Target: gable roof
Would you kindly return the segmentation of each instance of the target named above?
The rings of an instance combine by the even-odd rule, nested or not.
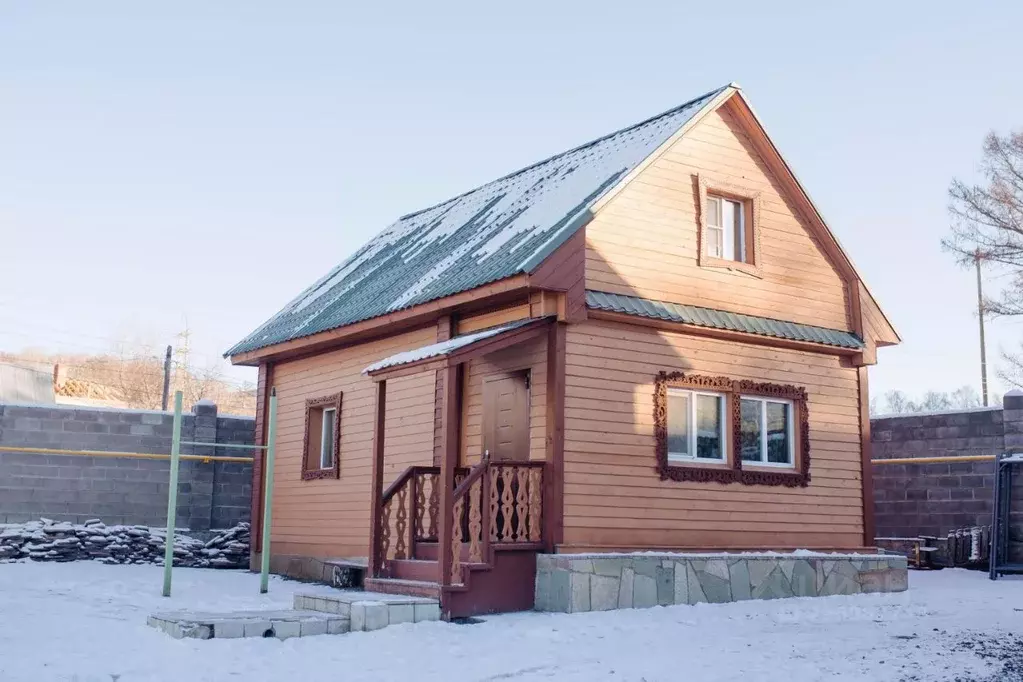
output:
[[[402,217],[284,307],[278,313],[225,353],[235,355],[341,327],[465,291],[533,269],[584,223],[591,206],[701,112],[707,111],[730,86],[724,86],[658,115],[532,165],[429,208]]]

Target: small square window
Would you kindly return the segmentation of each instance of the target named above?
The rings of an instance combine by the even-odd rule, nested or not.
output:
[[[708,193],[706,211],[706,242],[705,249],[707,257],[746,263],[751,262],[747,255],[750,251],[747,225],[748,219],[745,202]]]
[[[793,406],[792,402],[742,396],[740,406],[740,419],[741,457],[743,461],[759,465],[790,467],[794,465],[795,440],[793,430]]]
[[[667,425],[668,459],[678,461],[725,461],[725,403],[724,396],[720,394],[674,389],[669,389],[667,395]]]
[[[306,401],[306,415],[305,442],[302,475],[304,479],[339,478],[340,413],[341,393],[334,395]]]

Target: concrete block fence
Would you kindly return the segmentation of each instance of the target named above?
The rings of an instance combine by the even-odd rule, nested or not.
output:
[[[643,554],[538,555],[535,603],[536,610],[570,613],[700,603],[721,603],[745,600],[905,591],[908,587],[907,560],[902,556],[870,555],[748,553],[740,554]]]
[[[924,464],[874,464],[873,469],[876,537],[915,537],[923,535],[944,538],[952,530],[975,526],[990,526],[992,518],[994,461],[952,462]],[[930,414],[914,414],[880,417],[871,420],[872,458],[877,459],[936,457],[995,456],[1004,452],[1023,452],[1023,393],[1014,390],[1003,397],[1003,406]],[[1023,561],[1023,473],[1022,469],[1014,478],[1012,492],[1015,501],[1010,517],[1010,559]]]
[[[156,460],[0,452],[0,523],[17,523],[42,518],[78,523],[97,518],[108,524],[134,524],[158,526],[165,524],[170,462]],[[78,450],[118,451],[168,454],[171,447],[173,414],[169,412],[49,405],[22,405],[0,404],[0,446]],[[250,519],[251,463],[181,461],[179,475],[177,525],[195,530],[227,528]],[[216,404],[202,401],[183,417],[182,440],[210,444],[182,446],[182,454],[251,456],[251,450],[216,448],[218,443],[253,444],[254,420],[248,417],[218,416]]]

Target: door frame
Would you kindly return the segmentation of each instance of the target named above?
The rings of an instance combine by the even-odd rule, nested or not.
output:
[[[531,401],[532,397],[532,367],[528,365],[521,368],[497,371],[481,376],[481,438],[480,445],[481,459],[487,458],[488,416],[486,397],[486,387],[489,382],[515,378],[525,378],[525,399],[524,414],[525,420],[523,441],[524,457],[516,460],[493,460],[497,461],[529,461],[530,457]]]

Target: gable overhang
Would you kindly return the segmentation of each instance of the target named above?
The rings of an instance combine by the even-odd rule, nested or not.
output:
[[[853,313],[853,323],[858,333],[864,334],[861,306],[865,303],[871,305],[877,311],[887,328],[882,336],[895,340],[881,342],[876,345],[894,345],[901,342],[901,338],[865,283],[848,254],[828,225],[821,212],[788,162],[774,143],[748,99],[740,89],[736,88],[727,102],[751,136],[751,141],[788,191],[788,195],[797,200],[797,208],[813,229],[826,255],[849,286]],[[869,301],[863,301],[857,290],[861,285]]]
[[[768,134],[763,124],[738,84],[732,83],[712,99],[652,153],[593,203],[589,208],[589,219],[594,216],[652,164],[702,121],[706,116],[724,106],[730,106],[750,136],[751,141],[787,191],[787,195],[796,200],[798,212],[812,229],[829,261],[846,284],[849,292],[850,316],[854,332],[865,337],[862,306],[871,306],[888,329],[880,330],[879,339],[868,339],[868,355],[872,355],[874,347],[901,344],[901,338],[869,290],[843,247],[830,229],[807,191]],[[864,301],[859,292],[861,285],[866,295]]]

